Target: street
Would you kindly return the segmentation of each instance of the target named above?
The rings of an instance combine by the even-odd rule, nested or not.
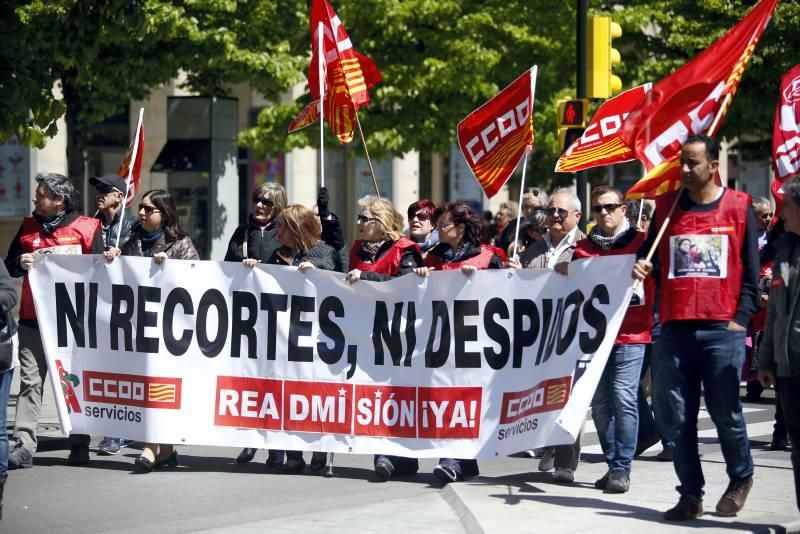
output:
[[[702,525],[707,532],[782,532],[800,530],[800,521],[795,504],[789,452],[769,451],[774,409],[772,392],[766,392],[761,402],[744,404],[756,467],[755,485],[744,511],[736,518],[723,518],[711,513],[727,482],[716,433],[706,411],[701,411],[699,428],[703,466],[707,481],[704,518],[685,524],[666,524],[660,514],[677,501],[676,480],[671,464],[653,460],[661,445],[656,445],[634,462],[631,492],[622,495],[604,494],[592,485],[605,471],[594,425],[588,419],[581,462],[574,485],[558,485],[536,469],[538,461],[522,457],[480,462],[482,477],[442,489],[430,473],[436,461],[423,459],[418,476],[380,484],[372,472],[372,457],[337,455],[334,479],[307,470],[301,475],[282,475],[266,468],[266,452],[260,450],[253,462],[238,466],[234,461],[239,449],[185,446],[179,447],[180,467],[141,475],[131,473],[132,463],[139,452],[135,443],[115,456],[95,456],[88,467],[66,467],[67,443],[59,434],[49,386],[40,429],[42,436],[33,469],[11,471],[7,486],[1,531],[10,533],[191,532],[505,532],[627,532],[631,531],[676,532]],[[13,419],[15,398],[13,394],[8,418]]]

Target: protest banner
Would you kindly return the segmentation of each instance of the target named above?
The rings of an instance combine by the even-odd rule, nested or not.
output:
[[[783,200],[783,192],[782,185],[784,181],[800,175],[800,63],[784,74],[781,78],[779,95],[775,118],[773,138],[773,164],[775,172],[775,178],[771,186],[771,190],[776,204],[776,215],[780,212]]]
[[[63,427],[78,433],[119,436],[147,442],[391,454],[420,457],[490,458],[544,445],[571,443],[584,423],[587,409],[629,302],[633,256],[614,256],[571,262],[569,277],[544,270],[457,272],[432,272],[427,279],[410,274],[385,283],[346,283],[340,273],[317,271],[302,273],[292,267],[258,266],[252,270],[236,263],[169,260],[158,266],[147,258],[121,257],[108,264],[103,256],[38,255],[30,277],[40,328]]]

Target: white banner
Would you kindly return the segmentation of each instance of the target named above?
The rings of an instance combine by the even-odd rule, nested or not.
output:
[[[259,266],[251,270],[237,263],[167,260],[160,267],[147,258],[123,257],[108,264],[102,256],[40,256],[29,274],[51,377],[56,382],[58,408],[65,431],[122,437],[150,442],[464,458],[491,457],[547,445],[571,443],[578,434],[629,301],[633,255],[573,261],[568,278],[549,271],[480,271],[469,277],[459,272],[433,272],[427,280],[410,274],[386,283],[346,283],[340,273],[316,271],[304,274],[291,267]]]

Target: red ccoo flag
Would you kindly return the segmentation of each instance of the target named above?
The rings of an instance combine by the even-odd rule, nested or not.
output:
[[[312,58],[308,73],[308,82],[312,101],[292,122],[289,128],[289,132],[306,127],[319,119],[319,104],[320,94],[319,81],[320,27],[322,32],[322,54],[325,69],[324,114],[329,126],[344,144],[352,140],[356,112],[359,107],[369,102],[368,89],[382,80],[379,70],[371,60],[355,51],[344,27],[327,0],[312,0],[311,11],[311,28]]]
[[[502,91],[469,115],[458,124],[457,131],[459,146],[464,157],[487,196],[491,198],[507,182],[528,148],[534,143],[533,116],[534,96],[537,72],[537,67],[533,66]]]
[[[773,139],[773,163],[775,170],[775,177],[771,189],[776,202],[776,213],[780,211],[783,199],[782,183],[786,180],[800,175],[800,63],[783,75],[781,79],[779,98],[776,112]]]
[[[126,207],[130,206],[137,192],[138,188],[142,165],[143,151],[143,114],[144,108],[140,109],[136,135],[132,140],[118,170],[118,175],[123,178],[128,182],[128,188],[125,205]]]
[[[658,82],[640,107],[632,112],[623,126],[622,139],[644,165],[647,172],[627,193],[627,198],[653,197],[680,187],[679,158],[682,145],[689,136],[695,134],[715,135],[738,87],[743,72],[769,20],[778,0],[761,0],[751,12],[714,44],[670,75]]]

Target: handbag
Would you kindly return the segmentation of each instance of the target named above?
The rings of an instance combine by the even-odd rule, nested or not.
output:
[[[14,361],[14,352],[15,348],[14,337],[17,332],[17,324],[12,312],[9,311],[4,314],[5,318],[0,315],[0,320],[4,319],[2,327],[0,330],[0,373],[3,373],[11,369]]]

